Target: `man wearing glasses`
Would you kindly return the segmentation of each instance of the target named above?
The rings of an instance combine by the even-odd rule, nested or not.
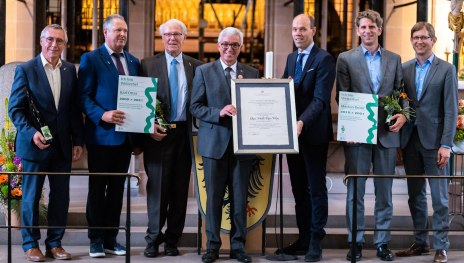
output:
[[[154,77],[158,79],[157,99],[162,105],[158,105],[163,108],[165,117],[170,124],[169,130],[156,124],[154,134],[139,136],[139,143],[144,153],[144,165],[148,178],[146,187],[147,191],[148,228],[146,238],[147,246],[144,252],[145,257],[156,257],[159,253],[158,248],[161,243],[165,243],[164,254],[168,256],[175,256],[179,254],[177,243],[182,235],[186,214],[190,176],[192,164],[190,143],[192,123],[191,115],[188,109],[190,96],[195,68],[202,62],[182,53],[183,42],[187,36],[187,30],[184,23],[176,19],[170,19],[159,27],[165,51],[154,56],[146,58],[141,61],[142,69],[142,76]],[[167,230],[161,232],[166,222]]]
[[[234,155],[232,137],[232,116],[236,115],[237,110],[231,103],[231,79],[250,78],[259,78],[258,71],[237,61],[243,41],[243,33],[235,28],[229,27],[220,32],[218,39],[218,49],[220,53],[220,60],[197,67],[194,79],[190,109],[192,115],[200,121],[198,135],[198,153],[202,156],[207,197],[206,210],[207,253],[202,256],[202,261],[206,263],[214,262],[218,257],[219,250],[221,246],[220,230],[223,200],[226,187],[228,187],[231,211],[230,218],[232,227],[230,233],[230,257],[241,262],[251,262],[251,258],[244,251],[247,230],[246,221],[247,192],[249,177],[252,167],[252,161],[256,155]]]
[[[447,166],[450,156],[450,148],[453,143],[457,114],[457,78],[454,66],[440,59],[433,54],[433,47],[437,40],[433,26],[426,22],[419,22],[411,28],[411,43],[415,53],[415,58],[402,65],[406,91],[411,99],[410,106],[416,110],[416,116],[414,121],[406,124],[401,131],[401,145],[406,175],[447,175]],[[428,231],[421,231],[428,228],[428,214],[426,192],[426,179],[407,179],[409,198],[408,202],[415,229],[420,230],[414,232],[415,239],[413,244],[407,249],[396,253],[397,257],[417,256],[429,253],[429,238]],[[428,179],[429,183],[433,210],[432,227],[434,231],[433,247],[435,251],[434,262],[441,263],[447,262],[447,252],[450,245],[448,237],[449,222],[448,199],[448,179]]]
[[[42,30],[40,38],[41,52],[39,56],[17,67],[10,97],[9,114],[17,130],[16,147],[17,156],[22,158],[21,164],[24,172],[70,172],[72,162],[80,159],[83,149],[83,122],[77,94],[76,80],[76,70],[74,65],[60,59],[61,54],[65,47],[67,40],[66,31],[59,25],[53,24],[47,26]],[[61,241],[65,231],[69,204],[69,175],[48,175],[49,184],[48,225],[55,228],[48,229],[45,241],[46,256],[55,259],[71,259],[71,255],[62,248]],[[41,197],[45,175],[22,175],[22,198],[21,225],[25,227],[39,226],[39,201]],[[39,228],[22,228],[23,248],[27,260],[35,262],[46,261],[39,247],[40,233]],[[31,103],[39,110],[40,121],[36,121],[30,112]],[[52,138],[47,138],[46,133],[50,133]],[[49,127],[41,130],[45,126],[37,127],[44,124]]]

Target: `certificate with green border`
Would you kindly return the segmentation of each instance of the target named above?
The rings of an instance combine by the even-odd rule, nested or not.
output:
[[[377,144],[378,96],[375,94],[369,94],[350,92],[339,92],[339,99],[338,123],[337,136],[337,141],[343,141],[372,144]]]
[[[157,78],[130,76],[119,76],[118,90],[117,109],[123,111],[125,114],[124,124],[120,125],[116,125],[115,130],[119,132],[151,133],[154,132],[157,86]]]

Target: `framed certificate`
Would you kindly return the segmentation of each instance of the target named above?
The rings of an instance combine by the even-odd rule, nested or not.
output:
[[[378,109],[378,96],[375,94],[369,94],[350,92],[339,92],[339,99],[338,125],[337,134],[337,141],[346,141],[371,144],[377,144],[377,131]]]
[[[157,84],[157,79],[148,77],[122,76],[122,74],[119,78],[118,88],[117,109],[123,111],[125,114],[124,124],[115,126],[115,131],[123,132],[152,133],[154,132],[155,115],[156,104]]]
[[[231,86],[232,104],[237,108],[237,114],[232,118],[233,122],[233,131],[234,153],[239,154],[282,153],[298,153],[299,150],[298,145],[296,113],[294,94],[293,80],[283,79],[234,79]]]

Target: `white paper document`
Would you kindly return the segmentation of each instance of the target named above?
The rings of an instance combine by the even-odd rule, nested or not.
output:
[[[123,111],[125,114],[124,124],[120,125],[116,125],[115,130],[121,132],[154,133],[154,128],[156,103],[157,85],[157,79],[148,77],[123,76],[119,76],[118,90],[117,109]]]

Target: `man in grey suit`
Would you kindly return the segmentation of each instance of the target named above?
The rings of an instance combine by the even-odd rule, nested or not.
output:
[[[191,153],[190,142],[192,119],[188,109],[190,96],[195,69],[201,62],[182,53],[183,44],[187,34],[187,29],[184,23],[176,19],[171,19],[160,26],[160,33],[164,44],[165,52],[141,60],[142,76],[157,77],[158,81],[157,99],[162,103],[167,120],[171,124],[168,131],[156,124],[154,134],[141,134],[139,143],[144,153],[144,165],[148,178],[146,187],[147,195],[148,228],[146,238],[147,246],[144,252],[145,257],[157,257],[159,244],[165,241],[164,254],[168,256],[177,256],[179,253],[177,245],[183,231],[186,213],[191,167]],[[167,227],[164,233],[161,231],[167,221]]]
[[[196,69],[193,85],[191,104],[190,109],[193,116],[200,120],[198,135],[198,153],[203,157],[204,173],[207,197],[206,217],[207,253],[202,256],[202,261],[206,263],[214,262],[218,257],[218,253],[221,246],[220,229],[223,199],[226,187],[228,186],[231,203],[231,212],[230,216],[231,222],[230,240],[231,248],[230,257],[242,262],[251,262],[251,258],[244,251],[247,230],[246,223],[247,192],[249,177],[255,155],[244,155],[236,156],[233,152],[232,129],[232,116],[236,115],[237,110],[231,103],[231,96],[230,89],[231,79],[239,78],[259,78],[258,71],[237,61],[243,41],[243,33],[235,28],[229,27],[222,30],[218,38],[218,49],[220,53],[220,59],[216,61],[201,66]]]
[[[411,175],[446,175],[446,169],[450,156],[450,149],[454,139],[457,114],[457,78],[454,66],[436,57],[433,53],[432,49],[437,40],[433,26],[426,22],[419,22],[411,28],[411,43],[415,53],[415,58],[403,64],[404,83],[412,105],[416,112],[415,121],[407,124],[401,131],[401,144],[406,174]],[[434,261],[441,263],[447,262],[447,251],[450,244],[447,231],[449,227],[448,196],[448,179],[429,179],[433,211],[432,228],[441,230],[434,231],[434,238],[433,247],[436,251]],[[428,217],[426,193],[426,180],[414,178],[407,181],[409,198],[408,202],[415,229],[428,229]],[[429,253],[428,231],[414,231],[415,240],[412,246],[405,250],[396,253],[397,256],[415,256]]]
[[[383,21],[378,12],[368,10],[360,13],[355,20],[357,33],[361,40],[361,46],[340,54],[338,58],[336,67],[337,73],[336,81],[337,91],[337,99],[340,91],[344,91],[371,94],[376,94],[380,97],[391,95],[393,90],[399,87],[402,79],[401,60],[398,55],[380,47],[378,39],[382,32],[382,25]],[[371,170],[371,164],[374,175],[390,175],[395,173],[396,155],[396,148],[400,146],[399,130],[407,120],[403,114],[397,114],[392,117],[397,122],[389,128],[385,126],[386,112],[379,108],[378,117],[378,143],[374,145],[348,142],[344,144],[345,156],[345,174],[368,174]],[[375,228],[380,229],[389,229],[391,224],[393,210],[392,199],[392,179],[374,178],[374,184],[376,197],[374,214],[375,218]],[[347,184],[346,215],[346,221],[348,229],[348,242],[356,242],[356,254],[352,255],[350,250],[347,255],[347,260],[351,260],[353,256],[359,261],[362,256],[362,247],[365,242],[363,231],[357,232],[357,236],[353,238],[351,234],[352,218],[353,186],[352,178]],[[374,236],[374,243],[377,248],[377,255],[381,260],[388,261],[394,260],[394,255],[388,247],[390,236],[389,231],[375,231]],[[365,179],[358,179],[357,198],[358,207],[357,216],[357,228],[365,228],[364,209]]]

